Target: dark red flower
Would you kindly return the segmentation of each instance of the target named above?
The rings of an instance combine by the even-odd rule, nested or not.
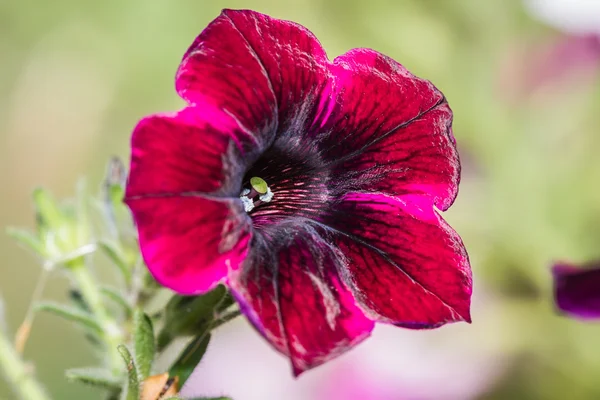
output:
[[[596,319],[600,318],[600,262],[595,262],[579,267],[563,263],[557,264],[553,267],[555,300],[559,309],[565,313],[572,316],[583,319]]]
[[[460,165],[451,128],[452,114],[444,96],[430,82],[417,78],[392,59],[369,49],[355,49],[330,62],[316,38],[302,26],[250,11],[226,10],[205,29],[186,52],[177,74],[176,89],[189,105],[177,113],[151,116],[141,121],[133,133],[131,169],[125,198],[136,220],[142,252],[150,271],[161,284],[185,295],[207,292],[221,282],[227,284],[247,317],[275,348],[290,357],[295,375],[343,353],[369,335],[376,320],[410,328],[430,328],[456,321],[470,321],[471,274],[467,254],[460,238],[433,209],[447,210],[457,195]]]

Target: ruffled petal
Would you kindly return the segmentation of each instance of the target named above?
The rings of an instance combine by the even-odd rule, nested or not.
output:
[[[559,309],[567,314],[584,319],[595,319],[600,318],[600,262],[595,262],[582,268],[564,264],[556,264],[553,269],[555,300]]]
[[[333,110],[326,126],[329,135],[322,139],[323,154],[335,167],[335,175],[352,191],[383,192],[390,195],[418,194],[429,196],[438,208],[445,210],[452,204],[457,194],[460,171],[460,164],[451,128],[452,113],[442,93],[428,81],[417,78],[397,62],[375,51],[366,49],[355,49],[335,59],[332,67],[338,99],[338,106]]]
[[[294,374],[298,375],[306,370],[317,366],[345,352],[370,335],[374,325],[357,306],[353,297],[337,276],[337,269],[340,264],[339,254],[314,231],[300,229],[286,237],[256,240],[253,249],[253,254],[260,254],[253,260],[260,263],[236,272],[230,277],[230,285],[243,311],[252,323],[277,350],[290,357]]]
[[[273,139],[276,132],[283,133],[311,124],[319,113],[318,96],[327,86],[328,71],[326,54],[314,35],[305,28],[295,23],[279,20],[250,10],[224,10],[197,38],[186,53],[177,74],[176,87],[179,95],[189,102],[228,112],[251,132],[261,132]]]
[[[368,316],[377,320],[415,329],[430,328],[454,321],[470,321],[470,301],[472,289],[471,271],[466,251],[458,234],[433,210],[429,200],[416,196],[393,198],[384,195],[352,193],[345,196],[326,222],[337,234],[337,243],[348,259],[346,282],[354,291],[354,295],[367,311]]]
[[[198,294],[211,290],[232,270],[238,269],[246,256],[251,238],[251,224],[239,200],[218,200],[195,196],[148,197],[125,200],[132,211],[139,234],[140,248],[145,261],[151,273],[159,283],[181,294]]]
[[[144,119],[136,126],[131,139],[132,154],[130,171],[126,191],[126,198],[187,193],[206,193],[218,196],[239,196],[242,178],[247,166],[257,158],[259,149],[255,142],[243,131],[233,119],[223,113],[217,116],[209,115],[200,107],[190,107],[176,113],[150,116]]]

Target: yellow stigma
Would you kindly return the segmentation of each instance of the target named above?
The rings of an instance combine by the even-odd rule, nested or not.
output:
[[[253,177],[250,179],[250,183],[253,189],[260,194],[264,194],[267,193],[268,189],[268,185],[267,185],[266,181],[259,177]]]

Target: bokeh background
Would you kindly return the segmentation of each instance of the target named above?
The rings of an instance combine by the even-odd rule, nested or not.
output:
[[[454,129],[463,163],[463,176],[458,201],[444,216],[462,236],[471,256],[475,282],[473,323],[421,332],[379,326],[371,339],[337,360],[293,380],[286,360],[274,352],[242,318],[220,329],[186,391],[192,394],[228,394],[237,400],[338,400],[600,399],[600,326],[560,317],[553,307],[550,267],[554,260],[584,261],[600,257],[600,1],[594,0],[265,0],[243,1],[157,0],[52,1],[0,0],[0,226],[33,226],[30,192],[40,184],[59,197],[72,196],[77,178],[84,176],[98,189],[109,155],[128,157],[128,136],[137,120],[148,113],[179,109],[183,104],[174,92],[173,79],[180,57],[193,39],[223,8],[249,8],[305,25],[318,36],[331,58],[354,47],[370,47],[394,57],[417,75],[429,79],[445,93],[455,113]],[[65,382],[64,369],[92,364],[92,355],[81,333],[51,315],[38,316],[25,354],[55,399],[101,399],[92,389]],[[21,322],[41,268],[36,259],[0,234],[0,288],[8,329],[12,332]],[[68,282],[58,273],[52,275],[44,294],[45,299],[64,300]],[[0,379],[0,399],[14,398]]]

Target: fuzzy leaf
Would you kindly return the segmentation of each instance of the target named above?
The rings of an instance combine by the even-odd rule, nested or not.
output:
[[[121,380],[112,375],[110,371],[102,368],[91,367],[89,368],[82,368],[68,369],[65,374],[68,381],[78,382],[97,387],[108,389],[119,389],[122,383]]]
[[[159,350],[164,349],[175,337],[196,334],[200,331],[204,330],[213,321],[215,313],[223,310],[233,304],[233,300],[226,290],[224,286],[219,285],[212,291],[200,296],[183,296],[175,295],[169,302],[166,307],[165,320],[165,324],[158,337],[158,346]]]
[[[76,308],[55,303],[47,302],[36,304],[35,309],[37,311],[45,311],[66,319],[89,330],[95,334],[102,335],[103,331],[100,325],[91,314],[82,311]]]
[[[135,361],[141,380],[145,379],[149,376],[154,358],[155,352],[155,343],[152,323],[149,317],[140,309],[135,309],[133,320],[134,322],[134,353]]]
[[[124,345],[118,346],[118,350],[122,357],[126,365],[128,380],[127,384],[127,388],[122,393],[121,400],[139,400],[139,384],[137,368],[134,359],[131,354],[128,348]]]
[[[41,242],[38,237],[34,234],[26,230],[21,229],[9,227],[6,231],[9,236],[22,246],[31,250],[35,253],[41,256],[45,256],[45,251],[43,246]]]
[[[179,357],[173,364],[169,371],[169,376],[173,377],[175,376],[179,377],[179,381],[180,387],[183,387],[185,383],[201,360],[205,353],[211,338],[210,333],[204,332],[192,340],[181,353]]]
[[[100,290],[103,295],[121,307],[125,313],[128,318],[133,314],[133,310],[130,305],[117,289],[107,286],[103,286]]]
[[[126,282],[129,283],[131,279],[131,274],[130,267],[122,251],[119,246],[115,243],[110,241],[105,240],[101,240],[98,242],[98,246],[103,252],[118,268]]]
[[[40,225],[52,228],[55,228],[59,226],[63,223],[64,216],[56,202],[45,189],[38,188],[33,191],[33,198],[37,213]]]

